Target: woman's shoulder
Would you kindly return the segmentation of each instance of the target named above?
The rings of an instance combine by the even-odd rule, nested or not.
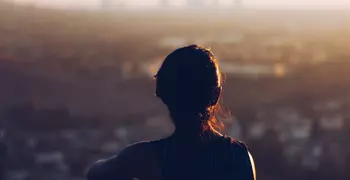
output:
[[[229,146],[222,146],[226,148],[225,152],[229,153],[229,157],[233,157],[233,162],[238,163],[246,162],[250,162],[250,156],[251,156],[247,145],[242,141],[227,136],[223,136],[224,142]]]
[[[103,179],[114,179],[118,175],[123,175],[119,173],[126,173],[131,168],[137,168],[137,163],[143,160],[139,158],[144,158],[151,153],[153,146],[154,142],[153,141],[149,142],[140,142],[129,145],[123,149],[120,153],[109,158],[100,160],[92,164],[88,171],[87,176],[88,180]]]
[[[222,139],[226,142],[227,142],[231,150],[232,149],[244,151],[248,151],[248,147],[244,142],[233,138],[229,136],[222,136]]]
[[[233,162],[236,162],[233,164],[237,164],[235,166],[239,172],[240,176],[245,177],[242,179],[250,179],[255,180],[256,178],[255,165],[254,160],[252,156],[249,151],[248,146],[243,142],[230,137],[224,137],[229,141],[231,157],[233,157]]]

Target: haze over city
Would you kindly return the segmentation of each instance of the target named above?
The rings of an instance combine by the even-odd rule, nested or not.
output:
[[[214,0],[0,0],[0,180],[49,180],[53,179],[76,180],[86,180],[86,171],[95,160],[119,154],[128,144],[167,137],[174,129],[167,107],[155,95],[155,75],[166,56],[177,48],[191,44],[197,44],[211,49],[217,58],[223,77],[222,104],[225,116],[220,115],[216,118],[226,126],[220,131],[246,143],[256,162],[258,180],[337,180],[350,179],[350,94],[350,10],[350,0],[218,0],[224,8],[214,7]],[[201,1],[208,8],[202,8]]]
[[[257,8],[280,9],[337,9],[344,9],[350,8],[350,1],[344,0],[296,0],[292,1],[270,0],[263,0],[265,1],[257,0],[241,0],[242,4],[247,8]],[[98,0],[11,0],[15,2],[34,4],[41,6],[48,6],[60,8],[70,8],[74,7],[79,8],[96,8],[100,7],[101,3],[108,1],[109,3],[118,4],[122,4],[126,6],[133,7],[155,7],[160,4],[161,4],[161,0]],[[196,0],[200,3],[207,6],[212,4],[216,2],[222,6],[234,5],[235,0],[204,0],[200,1]],[[187,0],[168,0],[169,4],[175,7],[185,7]]]

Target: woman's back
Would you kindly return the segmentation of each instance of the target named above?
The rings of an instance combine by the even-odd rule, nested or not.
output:
[[[205,142],[192,143],[184,141],[178,141],[174,136],[168,138],[154,141],[138,143],[130,146],[123,151],[120,156],[116,156],[96,163],[90,170],[88,174],[88,180],[95,180],[99,179],[108,180],[130,179],[149,180],[177,180],[181,179],[198,180],[254,180],[254,171],[251,159],[248,150],[244,144],[231,138],[223,136],[216,136]]]

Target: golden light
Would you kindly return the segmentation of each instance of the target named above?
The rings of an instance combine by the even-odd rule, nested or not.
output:
[[[281,78],[285,77],[286,73],[286,70],[284,65],[282,64],[275,64],[274,67],[274,71],[275,77],[280,78]]]

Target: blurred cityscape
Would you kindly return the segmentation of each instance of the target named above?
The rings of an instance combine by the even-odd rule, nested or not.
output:
[[[0,179],[13,180],[82,180],[87,169],[92,162],[117,153],[129,143],[160,138],[169,135],[173,129],[165,107],[154,95],[155,85],[153,75],[166,55],[176,48],[183,45],[197,43],[211,48],[217,56],[225,76],[223,104],[233,115],[232,119],[222,119],[226,125],[224,132],[247,143],[256,161],[258,178],[262,180],[296,179],[341,180],[350,179],[350,148],[347,143],[350,139],[350,53],[348,43],[350,39],[350,13],[345,11],[270,11],[264,10],[224,11],[199,11],[195,14],[184,10],[180,12],[149,11],[129,12],[121,10],[115,12],[52,10],[0,2]]]

